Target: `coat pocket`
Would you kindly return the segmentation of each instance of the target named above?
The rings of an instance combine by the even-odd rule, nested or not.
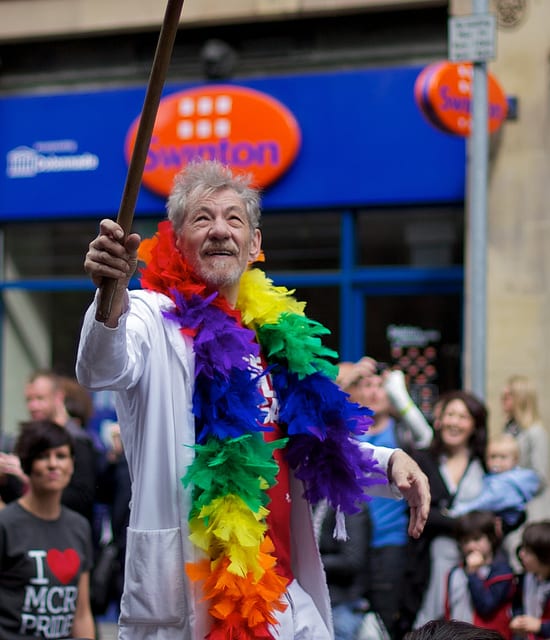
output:
[[[143,624],[180,625],[186,615],[184,563],[182,553],[180,528],[157,530],[137,530],[128,528],[125,564],[125,582],[124,591],[121,601],[121,611],[120,620],[121,624]]]

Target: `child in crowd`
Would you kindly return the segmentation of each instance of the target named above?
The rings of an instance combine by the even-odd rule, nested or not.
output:
[[[433,620],[426,623],[421,627],[409,632],[404,636],[404,640],[502,640],[502,636],[498,632],[491,630],[483,629],[469,623],[455,620]]]
[[[509,626],[516,581],[512,569],[505,556],[500,550],[501,536],[497,517],[492,511],[474,511],[458,518],[456,524],[456,536],[463,558],[463,563],[453,568],[449,574],[446,598],[446,618],[460,620],[471,623],[479,627],[496,630],[506,639],[512,638]]]
[[[519,583],[513,610],[514,616],[510,623],[510,627],[516,637],[533,639],[550,638],[550,521],[541,521],[527,524],[522,535],[522,544],[518,551],[519,558],[526,572],[519,577]]]
[[[516,439],[511,434],[503,434],[489,441],[486,456],[486,464],[488,472],[484,479],[482,492],[474,499],[456,506],[448,511],[448,516],[457,517],[472,511],[492,511],[498,514],[502,521],[503,534],[505,534],[519,527],[525,520],[525,512],[526,504],[535,496],[542,486],[541,478],[535,471],[518,466],[519,456],[519,447]]]

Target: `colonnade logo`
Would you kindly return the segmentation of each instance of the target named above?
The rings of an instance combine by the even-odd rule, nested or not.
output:
[[[218,161],[231,166],[233,170],[251,174],[255,185],[261,188],[271,184],[289,168],[297,156],[301,142],[301,133],[294,115],[280,102],[267,94],[248,88],[230,85],[211,85],[171,94],[160,102],[144,171],[143,184],[158,194],[165,196],[170,192],[175,174],[188,163],[199,158]],[[125,154],[129,163],[135,142],[139,121],[139,116],[132,124],[126,137]]]
[[[62,140],[64,141],[53,141],[37,142],[30,146],[21,145],[7,152],[6,157],[6,174],[8,178],[32,178],[40,174],[49,173],[77,172],[86,171],[95,171],[99,165],[99,156],[88,152],[79,153],[76,141]]]

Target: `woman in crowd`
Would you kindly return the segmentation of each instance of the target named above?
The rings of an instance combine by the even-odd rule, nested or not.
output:
[[[481,490],[485,469],[484,463],[487,438],[487,410],[483,403],[471,393],[463,391],[454,391],[446,394],[440,417],[439,428],[435,430],[431,446],[426,450],[417,452],[416,459],[429,479],[431,491],[431,506],[429,516],[422,539],[411,543],[410,556],[409,581],[406,587],[409,601],[404,606],[410,613],[418,611],[414,625],[418,627],[427,621],[443,617],[444,607],[445,582],[450,569],[459,562],[460,554],[454,535],[454,519],[447,514],[447,509],[476,497]]]
[[[29,481],[28,489],[20,499],[9,504],[0,513],[0,637],[4,640],[15,640],[22,637],[93,639],[94,625],[89,602],[89,573],[92,561],[92,551],[90,526],[84,517],[61,505],[61,496],[73,473],[74,447],[72,437],[66,429],[48,420],[24,423],[14,450]]]
[[[537,472],[546,485],[550,482],[549,441],[549,436],[540,419],[537,394],[531,382],[526,376],[514,375],[509,378],[502,392],[502,406],[506,419],[504,431],[513,435],[517,440],[520,450],[519,463],[521,467],[532,469]],[[527,517],[529,521],[539,520],[550,517],[550,491],[544,487],[537,496],[530,501],[527,507]]]

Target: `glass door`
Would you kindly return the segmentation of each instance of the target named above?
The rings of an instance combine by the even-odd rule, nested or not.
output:
[[[442,392],[461,387],[462,315],[462,291],[453,291],[454,287],[449,287],[447,291],[427,293],[415,292],[412,286],[408,292],[403,287],[400,292],[362,292],[364,320],[362,327],[365,352],[391,368],[399,368],[405,373],[411,396],[420,409],[429,417],[434,402]]]

